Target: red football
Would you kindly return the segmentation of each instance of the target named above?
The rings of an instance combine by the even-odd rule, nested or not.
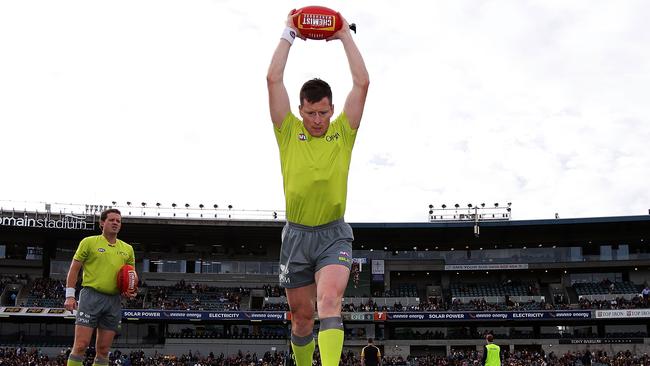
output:
[[[134,267],[128,264],[124,264],[120,269],[117,276],[117,283],[120,293],[128,293],[137,290],[138,283],[138,279]]]
[[[299,15],[293,18],[294,24],[301,34],[307,38],[317,40],[327,39],[336,33],[342,26],[342,19],[339,13],[329,8],[321,6],[309,6],[298,9],[293,13]]]

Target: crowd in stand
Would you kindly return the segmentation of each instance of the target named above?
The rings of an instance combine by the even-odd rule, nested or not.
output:
[[[285,302],[281,303],[266,303],[266,301],[263,305],[262,310],[267,311],[290,311],[288,303]]]
[[[611,355],[603,351],[593,351],[568,352],[558,356],[552,352],[548,353],[524,350],[512,352],[504,351],[502,366],[583,366],[587,365],[596,366],[633,366],[648,365],[650,358],[647,354],[638,355],[629,351],[621,352]],[[390,366],[468,366],[481,365],[482,353],[475,351],[454,351],[447,356],[441,355],[429,355],[418,357],[410,356],[405,358],[401,357],[383,357],[381,365]],[[358,354],[347,352],[341,356],[341,366],[357,366],[361,364]],[[317,358],[314,366],[321,366]]]
[[[211,351],[207,356],[197,352],[192,353],[191,349],[187,354],[183,354],[179,356],[159,354],[155,354],[151,356],[147,356],[141,351],[132,352],[127,355],[117,351],[110,356],[110,365],[131,366],[279,366],[284,365],[285,356],[283,352],[267,352],[261,355],[254,353],[245,352],[240,351],[236,354],[227,356],[223,353],[216,355]]]
[[[543,300],[539,301],[532,300],[522,303],[508,299],[508,297],[504,303],[490,303],[483,299],[475,299],[471,300],[467,303],[463,303],[460,299],[456,298],[452,302],[449,310],[456,311],[506,311],[529,310],[563,310],[571,308],[568,304],[556,304],[548,303]]]
[[[123,353],[119,349],[110,353],[109,366],[276,366],[285,365],[285,354],[281,352],[267,352],[260,355],[253,353],[240,351],[232,355],[210,353],[205,355],[195,351],[180,355],[169,355],[156,352],[147,356],[142,350]],[[612,354],[599,350],[585,350],[557,355],[553,352],[518,350],[510,353],[506,348],[503,352],[503,366],[581,366],[585,365],[598,366],[628,366],[649,365],[650,358],[649,354],[635,354],[629,351],[619,352]],[[456,350],[447,355],[428,354],[423,356],[395,357],[383,357],[382,364],[388,366],[472,366],[480,364],[481,352],[473,351]],[[17,348],[0,348],[0,366],[65,366],[70,349],[62,350],[57,356],[47,356],[37,349]],[[340,366],[357,366],[361,364],[359,354],[351,351],[342,353]],[[91,346],[86,354],[85,365],[91,364],[94,357],[94,350]],[[320,366],[318,349],[314,355],[314,366]]]
[[[242,297],[250,295],[250,290],[242,287],[236,288],[224,288],[209,286],[205,284],[195,283],[186,283],[183,279],[172,286],[157,286],[147,287],[146,295],[143,299],[141,304],[136,297],[136,300],[127,304],[128,308],[138,308],[138,306],[155,309],[176,310],[213,310],[214,304],[218,304],[218,310],[236,311],[240,310],[241,302]]]
[[[490,303],[483,299],[474,299],[464,304],[460,299],[454,299],[449,307],[443,298],[435,297],[430,297],[417,304],[409,305],[404,305],[399,301],[395,302],[392,306],[382,305],[378,305],[371,297],[364,303],[346,303],[342,305],[342,312],[413,312],[458,311],[517,311],[540,310],[562,310],[570,308],[564,304],[554,305],[543,301],[537,302],[533,300],[523,303],[509,301],[505,303]],[[263,310],[278,310],[289,311],[288,304],[284,303],[264,303]]]
[[[579,301],[579,307],[582,309],[627,309],[648,308],[650,304],[649,303],[648,299],[641,296],[636,296],[628,300],[624,298],[620,297],[610,300],[590,300],[586,298],[582,297]]]
[[[620,297],[610,300],[592,300],[582,297],[577,304],[569,304],[562,293],[553,294],[555,302],[536,301],[518,302],[506,297],[504,302],[497,303],[489,302],[484,299],[473,299],[465,302],[459,297],[450,301],[438,296],[431,296],[415,304],[403,305],[398,300],[392,305],[379,305],[371,298],[364,303],[347,303],[343,305],[343,312],[364,312],[387,311],[394,312],[405,311],[409,312],[428,311],[507,311],[589,309],[633,309],[650,307],[650,290],[646,287],[643,293],[628,299]],[[241,301],[243,297],[250,295],[250,289],[242,288],[221,288],[199,283],[188,283],[182,280],[172,286],[148,286],[143,283],[139,294],[135,299],[124,300],[123,308],[132,309],[144,309],[189,310],[193,311],[204,310],[237,311],[241,310]],[[36,278],[28,284],[30,289],[29,296],[16,305],[21,306],[52,306],[52,300],[63,303],[64,281],[45,278]],[[267,297],[278,297],[285,296],[284,289],[277,285],[265,284],[263,289]],[[264,302],[262,311],[289,311],[287,302],[279,303]],[[7,283],[15,283],[27,280],[14,276],[3,276],[0,280],[0,288]],[[528,291],[532,294],[539,294],[538,288],[530,284]],[[11,303],[16,298],[17,292],[7,299]]]
[[[223,354],[216,355],[211,351],[207,356],[190,350],[187,354],[177,355],[168,355],[156,353],[147,357],[143,351],[134,351],[127,354],[117,350],[109,354],[109,366],[116,366],[277,366],[284,365],[285,357],[284,352],[267,352],[261,355],[240,352],[236,354],[227,356]],[[49,357],[36,349],[19,348],[0,348],[0,366],[65,366],[70,350],[62,350],[56,357]],[[93,347],[89,347],[85,357],[84,365],[92,364],[95,353]]]
[[[392,306],[378,305],[374,300],[370,299],[365,303],[356,304],[352,303],[343,304],[342,312],[395,312],[466,311],[496,311],[565,310],[577,308],[582,310],[601,309],[625,309],[646,308],[650,307],[650,301],[644,300],[640,295],[628,300],[621,298],[610,300],[589,300],[585,298],[581,299],[576,307],[566,303],[558,303],[554,304],[543,301],[530,300],[522,303],[508,300],[502,303],[491,303],[483,299],[474,299],[465,303],[458,298],[454,299],[449,306],[443,299],[431,297],[415,305],[402,305],[400,301],[395,302]],[[289,311],[288,303],[264,303],[262,310],[273,311]]]
[[[258,327],[250,328],[246,326],[240,327],[236,325],[232,326],[226,326],[222,328],[213,330],[203,329],[195,329],[190,327],[182,329],[178,332],[171,332],[167,333],[167,338],[185,338],[208,339],[289,339],[289,332],[288,328],[284,326],[276,327]]]
[[[7,284],[27,284],[29,279],[27,275],[23,274],[0,274],[0,285]]]
[[[29,296],[27,303],[22,303],[21,306],[46,306],[43,300],[51,299],[59,301],[63,306],[64,296],[64,290],[65,286],[63,281],[49,278],[37,278],[31,282],[31,286]]]
[[[11,348],[4,348],[0,347],[0,365],[5,366],[65,366],[67,361],[67,354],[63,352],[55,357],[50,357],[42,353],[36,349],[29,350],[23,347]]]
[[[264,288],[266,297],[275,297],[286,296],[286,294],[285,289],[279,286],[280,285],[274,285],[266,284],[262,287]]]

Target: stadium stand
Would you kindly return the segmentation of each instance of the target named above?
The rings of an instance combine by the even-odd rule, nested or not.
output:
[[[64,290],[65,284],[60,280],[56,280],[48,278],[36,278],[27,287],[28,292],[27,297],[20,301],[21,306],[34,307],[49,307],[62,308],[65,300],[64,295]]]
[[[174,310],[220,310],[224,311],[233,310],[241,310],[242,298],[250,294],[250,290],[242,288],[225,288],[209,286],[205,284],[193,283],[187,283],[183,280],[174,285],[166,287],[160,286],[147,286],[143,307],[148,308]]]
[[[355,227],[354,272],[343,300],[345,350],[342,365],[359,365],[358,354],[367,337],[373,337],[385,356],[384,365],[473,365],[479,358],[486,333],[493,333],[507,355],[507,365],[579,365],[591,358],[591,365],[637,365],[648,361],[650,321],[649,290],[642,294],[650,278],[650,250],[642,239],[650,230],[650,218],[627,217],[564,221],[526,222],[486,227],[480,239],[474,237],[470,226],[423,224],[359,224]],[[200,222],[130,217],[127,241],[134,245],[141,282],[136,299],[124,301],[123,330],[115,341],[112,364],[181,366],[291,364],[282,351],[289,351],[288,305],[284,291],[277,284],[280,222]],[[71,346],[74,327],[70,314],[60,313],[63,280],[79,239],[89,231],[33,231],[15,228],[0,232],[0,242],[8,242],[7,259],[0,262],[0,273],[28,272],[29,277],[0,276],[0,341],[3,357],[1,365],[56,365],[61,348]],[[20,242],[43,247],[43,258],[26,260]]]

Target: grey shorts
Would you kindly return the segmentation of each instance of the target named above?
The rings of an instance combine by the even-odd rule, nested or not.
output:
[[[280,267],[279,282],[281,287],[288,288],[297,288],[309,285],[315,282],[315,273],[325,266],[334,264],[343,265],[350,269],[352,264],[352,243],[354,239],[352,230],[349,224],[345,223],[342,218],[327,224],[313,227],[287,222],[282,232],[282,243],[280,257]]]
[[[85,287],[80,291],[75,324],[82,326],[111,330],[118,332],[120,328],[122,315],[121,308],[121,295],[108,295],[97,291],[89,287]]]

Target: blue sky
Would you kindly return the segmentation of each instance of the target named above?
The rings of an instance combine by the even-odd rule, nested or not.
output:
[[[425,221],[428,204],[512,202],[514,219],[573,217],[647,214],[650,207],[650,153],[647,145],[650,138],[650,29],[647,25],[650,3],[642,1],[433,1],[403,2],[370,0],[321,3],[339,11],[359,28],[355,38],[370,71],[371,87],[350,170],[347,221]],[[279,159],[268,114],[265,77],[270,57],[281,35],[288,10],[310,4],[291,1],[59,1],[0,2],[0,143],[3,148],[0,200],[109,203],[113,201],[216,203],[247,209],[284,209]],[[284,77],[296,113],[299,86],[308,78],[319,77],[333,85],[335,111],[340,111],[351,84],[347,63],[340,42],[296,41]]]

